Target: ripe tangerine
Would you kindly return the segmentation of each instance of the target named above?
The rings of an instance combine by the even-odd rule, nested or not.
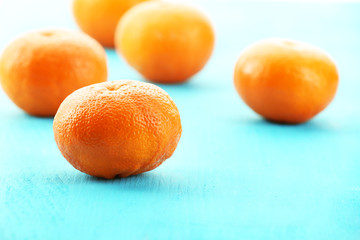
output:
[[[54,119],[53,129],[56,142],[63,156],[77,169],[90,175],[104,178],[125,177],[149,171],[157,167],[172,155],[176,148],[182,132],[180,117],[178,110],[174,102],[166,92],[153,84],[127,80],[116,81],[96,84],[79,89],[67,97],[61,105]]]
[[[104,47],[114,47],[114,36],[116,27],[119,20],[126,11],[135,5],[142,2],[146,1],[148,0],[73,0],[73,14],[78,25],[83,31],[91,36],[101,43]]]
[[[210,57],[214,46],[214,32],[212,26],[207,17],[195,8],[181,4],[152,1],[139,4],[128,11],[120,20],[115,33],[115,43],[117,51],[121,54],[128,63],[147,79],[154,82],[163,83],[180,83],[184,82],[203,68]]]
[[[10,43],[3,53],[0,59],[0,78],[1,84],[5,92],[15,104],[29,114],[37,116],[54,116],[58,108],[67,95],[80,88],[92,84],[107,81],[107,72],[106,57],[104,49],[94,40],[85,34],[77,32],[65,30],[47,30],[45,31],[36,31],[25,34]]]
[[[294,124],[306,122],[324,109],[332,100],[336,92],[339,78],[337,69],[335,64],[327,54],[320,49],[305,43],[281,39],[267,39],[256,43],[245,49],[236,63],[234,77],[234,82],[236,89],[246,104],[259,114],[270,121]]]

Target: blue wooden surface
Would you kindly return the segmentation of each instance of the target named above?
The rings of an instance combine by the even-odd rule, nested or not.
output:
[[[207,67],[187,84],[174,86],[161,86],[172,96],[182,114],[183,134],[175,155],[154,171],[128,178],[108,181],[90,177],[72,168],[60,154],[53,139],[52,120],[30,117],[24,114],[11,103],[1,91],[0,96],[0,239],[247,239],[262,240],[331,239],[360,240],[360,125],[360,3],[268,3],[209,0],[197,2],[210,16],[216,28],[217,38],[216,50]],[[338,93],[332,104],[320,115],[308,123],[296,126],[278,125],[265,122],[245,106],[235,92],[232,82],[232,72],[235,61],[241,50],[250,43],[267,37],[286,37],[309,42],[326,50],[337,62],[341,78]],[[19,33],[33,28],[54,27],[76,28],[70,13],[68,1],[26,0],[5,0],[0,3],[0,49]],[[141,80],[140,76],[126,65],[112,50],[107,50],[111,80],[124,78]]]

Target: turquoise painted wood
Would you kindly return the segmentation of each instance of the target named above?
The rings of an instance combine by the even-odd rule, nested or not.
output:
[[[128,178],[108,181],[90,177],[72,168],[60,154],[53,139],[52,120],[27,116],[13,105],[1,91],[0,96],[0,239],[227,239],[280,240],[329,239],[360,240],[360,28],[360,3],[269,3],[209,0],[197,2],[212,17],[217,33],[217,44],[213,57],[205,69],[187,84],[173,86],[159,85],[172,96],[182,114],[183,134],[175,155],[154,171]],[[332,104],[320,115],[306,124],[295,126],[279,125],[268,123],[255,114],[240,100],[232,85],[232,72],[235,61],[242,49],[253,42],[268,37],[287,37],[309,42],[326,50],[337,62],[341,77],[338,93]],[[0,3],[0,48],[21,32],[34,28],[53,27],[76,28],[71,15],[68,1],[26,0],[5,0]],[[109,80],[115,80],[124,78],[142,80],[141,76],[132,70],[111,50],[107,50],[110,73]]]

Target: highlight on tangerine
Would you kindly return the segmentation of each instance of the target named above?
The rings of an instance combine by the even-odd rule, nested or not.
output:
[[[154,1],[149,1],[137,5],[126,12],[119,22],[115,34],[115,44],[117,52],[122,55],[128,64],[135,69],[149,81],[160,83],[181,83],[186,81],[202,69],[210,58],[214,47],[215,36],[213,28],[208,18],[196,8],[181,4],[168,2]]]
[[[53,129],[56,142],[62,154],[76,169],[93,176],[106,178],[123,177],[142,173],[156,168],[173,154],[180,139],[182,130],[179,112],[174,102],[166,92],[153,84],[130,80],[121,80],[91,85],[80,89],[68,96],[61,105],[54,119]]]
[[[29,32],[17,38],[8,45],[0,57],[0,81],[3,89],[10,99],[20,108],[31,115],[45,117],[54,116],[61,103],[69,94],[78,89],[85,86],[96,83],[107,81],[107,70],[106,55],[104,50],[100,44],[88,36],[80,32],[57,29],[51,30],[41,30]]]
[[[246,104],[256,112],[268,120],[276,122],[294,124],[306,122],[327,107],[334,97],[337,89],[339,78],[337,67],[333,60],[322,50],[309,44],[301,42],[283,39],[265,39],[249,46],[242,52],[236,64],[234,74],[234,83],[237,91]]]

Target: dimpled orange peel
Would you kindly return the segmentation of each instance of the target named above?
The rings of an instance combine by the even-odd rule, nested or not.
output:
[[[55,117],[53,127],[56,142],[63,156],[77,169],[90,175],[104,178],[125,177],[149,171],[157,167],[172,155],[176,148],[182,132],[180,117],[178,110],[174,102],[166,92],[153,84],[130,80],[121,80],[96,84],[80,89],[68,96],[61,105]]]

